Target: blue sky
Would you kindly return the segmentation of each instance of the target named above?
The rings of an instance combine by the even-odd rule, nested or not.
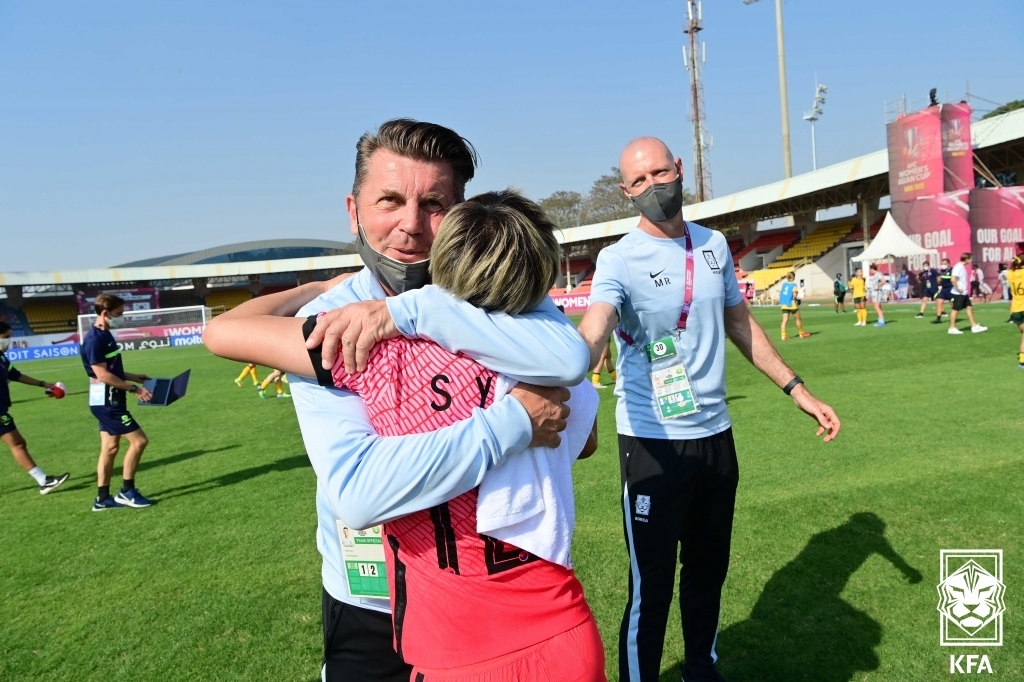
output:
[[[252,239],[292,237],[349,238],[343,199],[351,184],[355,140],[387,117],[407,116],[444,123],[469,138],[481,152],[482,166],[469,192],[514,185],[538,199],[560,189],[583,191],[614,163],[624,142],[640,134],[662,136],[690,169],[693,154],[686,105],[688,83],[681,59],[683,0],[519,2],[187,2],[0,2],[0,271],[95,267]],[[1024,4],[1017,0],[858,0],[790,0],[784,4],[795,172],[810,171],[810,132],[800,115],[811,103],[815,75],[830,88],[818,134],[819,167],[884,147],[883,103],[904,94],[923,101],[930,87],[959,100],[969,80],[972,93],[1000,102],[1024,97],[1019,62],[1024,42]],[[746,7],[741,0],[704,0],[705,88],[715,195],[778,180],[782,174],[774,11],[770,0]]]

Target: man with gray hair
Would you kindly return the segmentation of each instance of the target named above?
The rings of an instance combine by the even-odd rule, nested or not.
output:
[[[524,383],[467,420],[428,433],[382,438],[374,432],[361,397],[350,391],[319,386],[314,380],[291,376],[292,393],[305,446],[317,478],[317,546],[322,556],[324,653],[322,680],[407,682],[411,669],[394,649],[388,590],[379,572],[385,558],[377,524],[430,508],[441,569],[459,573],[458,557],[451,543],[449,501],[478,486],[488,470],[531,445],[557,446],[568,415],[566,386],[581,382],[589,365],[587,347],[571,323],[548,299],[532,312],[519,315],[490,314],[427,284],[430,250],[442,220],[449,208],[464,200],[465,186],[473,177],[477,157],[469,143],[448,127],[398,118],[359,138],[353,192],[345,197],[351,226],[365,268],[345,281],[317,282],[252,300],[210,324],[203,341],[213,353],[241,361],[269,362],[279,350],[280,334],[293,334],[292,320],[264,318],[255,334],[246,319],[253,316],[306,317],[322,313],[316,336],[338,323],[342,332],[328,337],[322,352],[327,367],[333,365],[340,339],[348,372],[363,371],[375,340],[361,342],[360,331],[382,323],[390,334],[429,338],[450,352],[463,354],[482,365]],[[395,609],[400,629],[405,594],[395,594]],[[354,548],[343,545],[347,527],[350,537],[359,537]]]
[[[687,682],[722,680],[714,667],[722,587],[727,573],[738,469],[725,395],[725,337],[729,337],[742,353],[817,423],[817,434],[830,442],[838,433],[841,425],[833,409],[815,398],[779,355],[742,300],[728,246],[722,234],[682,219],[682,164],[659,139],[646,137],[631,141],[620,156],[621,189],[641,213],[638,227],[599,255],[591,293],[591,305],[579,327],[595,360],[613,328],[618,349],[617,420],[625,533],[630,560],[629,595],[620,630],[619,649],[620,680],[633,682],[658,680],[678,551],[681,564],[680,603],[685,649],[682,679]]]

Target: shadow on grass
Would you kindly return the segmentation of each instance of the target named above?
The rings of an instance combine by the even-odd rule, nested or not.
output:
[[[178,463],[205,455],[239,448],[241,444],[233,444],[217,448],[196,450],[179,453],[150,461],[145,459],[139,463],[138,471],[144,471]]]
[[[162,499],[167,499],[216,489],[240,483],[273,472],[285,472],[310,466],[308,458],[306,454],[291,457],[267,464],[221,475],[207,480],[159,491],[156,496]]]
[[[814,680],[818,682],[848,682],[860,671],[873,671],[880,665],[874,648],[881,642],[881,626],[867,614],[848,604],[840,596],[851,576],[875,553],[885,558],[911,583],[919,583],[923,577],[896,552],[885,537],[885,522],[874,513],[864,512],[852,515],[843,525],[814,535],[800,554],[772,576],[765,586],[748,619],[731,626],[719,634],[718,643],[721,673],[731,682]],[[662,674],[661,680],[678,680],[678,673],[674,671],[671,677]]]
[[[736,395],[732,396],[728,396],[725,398],[725,402],[727,405],[734,401],[739,400],[745,399],[748,397],[744,395]]]

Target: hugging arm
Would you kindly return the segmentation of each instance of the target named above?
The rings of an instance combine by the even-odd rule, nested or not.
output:
[[[515,315],[485,311],[452,296],[437,286],[428,286],[381,301],[366,301],[329,312],[320,320],[307,345],[311,347],[322,344],[324,365],[330,367],[339,353],[343,355],[347,372],[362,371],[374,343],[402,334],[407,337],[429,339],[451,352],[463,354],[484,366],[519,381],[544,386],[575,385],[583,379],[588,368],[588,349],[572,323],[548,298],[531,312]]]
[[[216,355],[230,359],[262,365],[300,376],[314,377],[313,366],[303,343],[302,326],[305,320],[293,317],[300,308],[348,276],[344,275],[327,282],[314,282],[271,295],[257,297],[213,319],[207,326],[203,336],[204,345]]]
[[[353,528],[364,528],[447,501],[477,486],[488,469],[504,460],[507,455],[525,449],[531,437],[530,419],[522,405],[513,397],[507,396],[485,409],[476,409],[472,418],[432,432],[398,437],[382,437],[375,434],[360,398],[353,393],[320,387],[312,380],[296,378],[291,387],[304,443],[319,482],[338,517]]]

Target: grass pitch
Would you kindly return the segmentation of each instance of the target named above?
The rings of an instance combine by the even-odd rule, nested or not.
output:
[[[1024,373],[1016,368],[1017,329],[1007,324],[1004,304],[977,307],[988,334],[951,337],[904,305],[888,311],[889,327],[854,328],[854,314],[835,315],[830,308],[807,308],[804,321],[813,338],[781,343],[781,352],[817,395],[835,406],[844,424],[839,440],[825,446],[813,438],[814,424],[729,347],[729,397],[742,470],[730,572],[725,591],[719,647],[721,671],[728,680],[931,680],[949,675],[949,654],[987,654],[999,679],[1024,679],[1024,548],[1021,534],[1024,527]],[[188,398],[166,409],[133,409],[152,441],[137,475],[138,487],[159,503],[151,509],[91,513],[99,439],[86,403],[87,380],[77,359],[20,363],[28,375],[67,383],[71,395],[59,402],[44,398],[42,391],[14,383],[12,412],[36,459],[50,474],[70,470],[72,479],[46,498],[8,455],[0,454],[0,679],[83,681],[131,675],[135,680],[318,680],[321,643],[319,558],[315,546],[314,477],[305,456],[290,400],[259,399],[248,381],[241,390],[231,382],[242,367],[194,348],[127,353],[127,369],[166,377],[193,368]],[[610,387],[602,393],[599,452],[576,468],[578,520],[574,559],[606,644],[610,679],[617,679],[617,630],[627,598],[613,399]],[[1004,550],[1006,595],[1004,646],[998,648],[941,648],[937,607],[939,549],[996,548]],[[677,680],[682,650],[678,611],[673,609],[663,660],[663,680]],[[778,312],[758,309],[755,314],[777,339]]]

